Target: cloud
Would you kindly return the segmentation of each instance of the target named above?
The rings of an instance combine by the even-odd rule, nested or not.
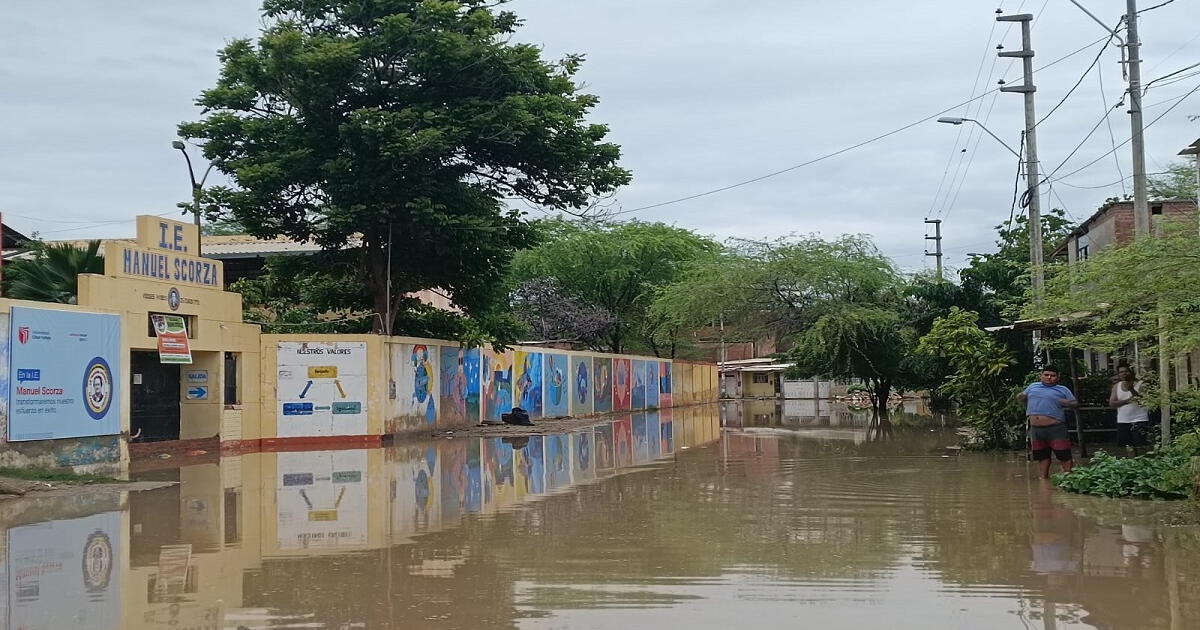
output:
[[[711,0],[517,0],[508,5],[526,20],[518,39],[541,45],[548,57],[582,52],[587,58],[580,78],[602,99],[593,118],[610,125],[635,181],[616,198],[626,210],[700,193],[804,162],[936,113],[973,95],[993,88],[998,76],[1017,77],[1019,67],[994,57],[999,39],[1010,49],[1018,46],[1017,29],[994,23],[994,6],[950,0],[904,3],[879,0],[833,3],[758,0],[739,3]],[[100,4],[77,1],[52,16],[37,3],[17,3],[0,24],[0,54],[11,61],[0,68],[0,146],[0,207],[11,226],[56,237],[130,235],[134,214],[168,212],[189,194],[183,162],[168,148],[178,122],[198,116],[193,99],[217,77],[216,50],[233,38],[252,36],[261,24],[254,2],[148,3],[125,0]],[[867,233],[903,266],[923,267],[925,216],[942,216],[950,265],[993,241],[993,226],[1009,217],[1016,161],[1005,149],[975,129],[928,122],[838,157],[727,192],[636,213],[637,218],[667,221],[721,237],[769,237],[792,233]],[[1147,13],[1141,23],[1147,81],[1194,62],[1200,47],[1184,2]],[[1094,73],[1038,131],[1043,173],[1057,167],[1103,114],[1099,82]],[[1068,3],[1047,3],[1034,29],[1035,65],[1043,65],[1103,36],[1098,26]],[[1186,116],[1200,112],[1198,95],[1146,131],[1149,169],[1157,171],[1200,134],[1200,127]],[[978,118],[1012,146],[1018,145],[1023,124],[1020,96],[1002,93],[953,113]],[[1092,48],[1038,74],[1038,110],[1043,116],[1066,93],[1098,51]],[[1082,190],[1059,184],[1055,190],[1072,214],[1082,219],[1121,188]],[[1060,173],[1070,172],[1112,148],[1107,125],[1102,125]],[[1099,66],[1109,107],[1121,96],[1122,80],[1116,49],[1110,47]],[[1080,186],[1113,182],[1120,177],[1111,156],[1067,180]],[[1150,91],[1148,104],[1187,92],[1200,77]],[[1110,120],[1117,143],[1130,136],[1125,107],[1117,107]],[[1106,0],[1088,6],[1114,24],[1125,3]],[[1002,2],[1006,12],[1041,10],[1042,2]],[[56,220],[119,221],[85,229]],[[1123,175],[1130,175],[1128,147],[1116,152]],[[1147,109],[1147,121],[1160,114],[1169,104]]]

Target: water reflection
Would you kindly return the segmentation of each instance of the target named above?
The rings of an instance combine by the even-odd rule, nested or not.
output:
[[[955,430],[937,417],[895,414],[886,434],[871,417],[837,409],[809,423],[772,411],[748,423],[745,408],[729,407],[723,434],[713,406],[625,416],[565,435],[410,442],[386,449],[256,454],[145,474],[183,482],[177,487],[119,498],[57,497],[0,507],[0,522],[7,532],[2,567],[6,628],[581,628],[726,627],[753,619],[760,627],[888,628],[1104,628],[1173,630],[1200,626],[1200,557],[1196,515],[1186,506],[1092,500],[1062,494],[1028,476],[1025,459],[978,455],[945,456]]]

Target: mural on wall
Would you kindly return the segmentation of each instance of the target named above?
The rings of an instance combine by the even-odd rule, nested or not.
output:
[[[612,358],[595,358],[594,363],[593,381],[594,393],[594,412],[599,413],[607,413],[613,411],[613,388],[612,384],[613,362]]]
[[[669,362],[662,362],[657,364],[658,374],[657,379],[658,383],[659,401],[659,406],[664,408],[672,405],[673,392],[672,391],[672,364]]]
[[[436,425],[438,417],[438,365],[440,357],[437,347],[424,344],[392,344],[391,349],[391,366],[396,392],[393,415],[407,427],[425,426],[430,427]]]
[[[545,460],[548,491],[565,488],[571,486],[571,437],[567,434],[554,434],[545,437]]]
[[[367,381],[367,344],[363,342],[278,342],[277,347],[278,378],[277,383],[277,436],[282,437],[300,437],[362,435],[367,434],[368,390]]]
[[[544,416],[550,418],[560,418],[570,415],[570,395],[571,373],[568,358],[566,354],[546,353],[544,357],[544,369],[545,401]]]
[[[646,361],[644,367],[645,397],[645,408],[650,409],[657,409],[661,406],[659,387],[660,389],[659,376],[661,362],[653,361]]]
[[[619,411],[631,409],[631,361],[628,359],[613,359],[613,410]]]
[[[632,417],[627,414],[622,416],[612,424],[613,431],[614,453],[615,466],[619,467],[627,467],[633,465],[632,454]]]
[[[440,349],[440,414],[439,423],[445,426],[466,426],[478,424],[480,420],[481,370],[481,351],[477,348],[465,348],[443,345]]]
[[[501,414],[510,412],[513,407],[513,376],[512,355],[508,353],[503,353],[488,349],[483,352],[483,373],[482,377],[483,407],[482,412],[485,419],[497,421],[501,420]]]
[[[543,392],[542,353],[517,351],[515,357],[516,378],[514,396],[517,402],[516,406],[523,408],[531,418],[543,418]]]
[[[4,397],[8,399],[7,440],[21,441],[113,435],[121,432],[121,317],[115,315],[18,307],[14,306],[9,318],[8,379]]]
[[[571,372],[573,377],[571,398],[572,402],[571,415],[578,417],[589,415],[593,411],[592,396],[592,358],[584,356],[570,356]]]
[[[646,390],[647,386],[645,377],[646,369],[646,361],[642,360],[635,360],[631,362],[632,369],[631,382],[632,380],[631,393],[631,408],[635,410],[641,410],[646,408]]]
[[[368,455],[366,449],[316,452],[288,452],[276,454],[278,476],[276,490],[277,528],[277,544],[281,550],[348,547],[365,545],[368,541],[366,468]]]

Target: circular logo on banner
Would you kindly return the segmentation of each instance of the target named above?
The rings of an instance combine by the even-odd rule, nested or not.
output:
[[[83,578],[85,587],[88,592],[96,592],[103,591],[108,587],[114,562],[113,551],[110,539],[104,532],[97,530],[89,536],[86,542],[83,554],[82,565]]]
[[[111,405],[113,385],[111,370],[106,361],[101,357],[96,357],[91,360],[86,370],[83,385],[83,391],[85,402],[85,406],[89,414],[93,419],[100,420],[106,415]]]
[[[173,286],[168,292],[167,299],[169,307],[172,311],[177,310],[181,303],[181,295],[178,289]]]

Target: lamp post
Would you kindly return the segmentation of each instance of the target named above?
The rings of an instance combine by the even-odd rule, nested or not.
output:
[[[192,193],[192,212],[194,216],[194,223],[199,233],[201,225],[201,207],[200,202],[202,190],[208,176],[212,170],[215,163],[210,163],[204,172],[200,180],[197,182],[194,172],[193,166],[185,145],[182,141],[176,140],[171,143],[172,148],[179,150],[185,159],[188,169]],[[200,255],[201,251],[198,249],[195,255]],[[198,241],[197,248],[201,247]]]
[[[1027,195],[1029,202],[1030,260],[1032,269],[1031,282],[1034,304],[1040,306],[1042,302],[1044,281],[1044,261],[1039,192],[1040,179],[1036,158],[1030,145],[1031,152],[1026,165]],[[992,132],[982,123],[974,119],[955,117],[941,117],[936,120],[940,123],[959,125],[968,122],[976,124],[986,133],[1002,145],[1019,160],[1023,159],[1021,153],[1014,149]],[[1040,360],[1040,331],[1034,329],[1032,338],[1035,363]]]

